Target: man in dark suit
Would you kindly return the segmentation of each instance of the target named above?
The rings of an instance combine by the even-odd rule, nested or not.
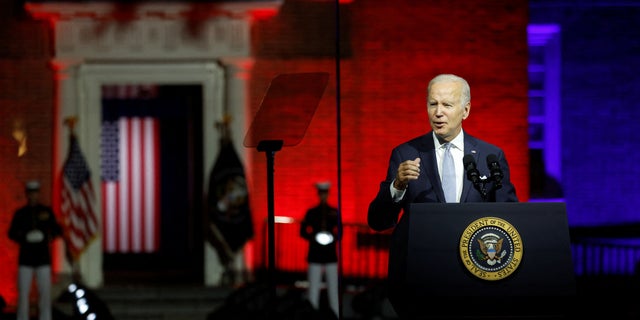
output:
[[[379,190],[368,209],[368,225],[377,232],[394,228],[388,268],[388,292],[390,301],[398,314],[403,317],[402,311],[407,309],[406,303],[410,297],[405,296],[404,283],[412,280],[403,278],[406,267],[408,224],[407,217],[411,203],[436,202],[518,202],[515,187],[511,182],[508,163],[501,148],[471,136],[462,129],[462,123],[469,115],[471,107],[470,87],[466,80],[458,76],[450,74],[440,74],[430,81],[427,90],[427,109],[431,131],[399,145],[392,150],[385,180],[381,182]],[[490,160],[496,160],[503,175],[499,182],[485,180],[492,175],[487,166],[487,158],[490,154]],[[476,165],[477,177],[482,183],[475,185],[465,177],[467,166],[471,158]],[[450,155],[451,165],[443,159]],[[451,190],[446,197],[445,189]]]

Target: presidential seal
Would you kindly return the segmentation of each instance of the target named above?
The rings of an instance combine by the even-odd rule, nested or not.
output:
[[[522,259],[523,251],[522,239],[515,227],[505,220],[495,217],[484,217],[474,221],[467,226],[461,237],[459,245],[460,258],[467,270],[480,279],[491,281],[500,280],[510,276],[518,267]]]

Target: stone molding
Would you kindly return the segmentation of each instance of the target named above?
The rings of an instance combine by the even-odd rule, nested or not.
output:
[[[238,142],[245,131],[247,115],[247,89],[254,63],[250,48],[250,30],[253,19],[274,16],[282,1],[238,1],[224,4],[151,3],[123,6],[107,2],[69,2],[26,3],[25,7],[34,19],[49,21],[55,51],[49,65],[55,72],[56,99],[53,103],[55,148],[53,160],[54,172],[60,172],[68,147],[66,130],[60,120],[70,116],[78,117],[77,131],[82,137],[81,146],[87,157],[88,165],[94,173],[94,185],[99,185],[101,90],[101,85],[123,83],[190,84],[201,85],[203,89],[203,142],[204,172],[208,172],[218,150],[217,134],[213,126],[227,112],[233,117],[232,126]],[[104,283],[101,241],[100,237],[85,252],[78,262],[85,284],[91,287],[101,287]],[[204,255],[204,284],[208,286],[219,285],[224,271],[213,248],[206,243]],[[70,272],[70,266],[65,264],[60,272]],[[60,177],[54,173],[54,181]]]
[[[111,60],[138,59],[151,60],[210,59],[214,57],[245,57],[250,55],[250,27],[255,15],[275,14],[282,1],[253,1],[249,2],[234,2],[215,4],[191,3],[146,3],[126,5],[119,5],[107,2],[91,3],[26,3],[25,8],[34,18],[48,20],[52,24],[55,41],[55,57],[59,59]]]

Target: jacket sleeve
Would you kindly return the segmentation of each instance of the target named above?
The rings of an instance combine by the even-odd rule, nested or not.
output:
[[[55,215],[51,209],[49,209],[50,211],[50,240],[63,235],[63,230],[61,226],[58,222]]]
[[[369,205],[367,219],[369,227],[377,231],[383,231],[395,227],[397,223],[402,207],[400,203],[395,203],[391,197],[390,190],[390,182],[382,182],[378,193]]]
[[[391,153],[385,180],[380,183],[378,192],[374,199],[370,203],[368,210],[367,220],[370,228],[377,231],[383,231],[392,228],[397,224],[398,218],[402,210],[402,204],[394,202],[391,196],[390,188],[397,171],[398,166],[403,160],[403,159],[397,147]]]
[[[18,243],[22,243],[25,241],[27,229],[24,222],[20,217],[17,211],[12,218],[10,226],[8,233],[8,237],[13,241]]]
[[[496,191],[496,202],[518,202],[519,200],[516,193],[515,186],[512,184],[510,176],[510,169],[504,153],[501,149],[498,153],[498,161],[500,164],[503,174],[502,187]]]
[[[311,238],[312,228],[310,224],[308,218],[309,214],[308,211],[305,215],[304,219],[301,221],[300,226],[300,235],[303,239],[308,240],[312,239]]]

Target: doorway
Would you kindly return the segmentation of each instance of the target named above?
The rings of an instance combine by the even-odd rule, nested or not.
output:
[[[126,197],[103,197],[104,205],[124,206],[117,218],[109,218],[110,210],[103,210],[104,231],[103,248],[103,268],[105,284],[199,284],[203,282],[204,251],[202,231],[203,189],[203,101],[202,85],[180,84],[155,85],[153,91],[139,97],[102,97],[102,117],[103,125],[123,119],[152,119],[157,124],[154,131],[156,148],[155,159],[145,158],[147,163],[156,163],[158,168],[154,172],[155,180],[145,190],[156,190],[153,196],[157,214],[151,215],[154,219],[142,219],[135,225],[150,224],[149,232],[139,232],[133,223],[109,223],[109,221],[132,220],[130,203],[113,203]],[[103,189],[106,182],[104,168],[109,166],[109,157],[104,156],[107,152],[103,149],[101,154]],[[128,198],[134,203],[143,203],[134,199],[137,192],[127,189]],[[142,241],[147,245],[135,245],[138,235],[152,240]],[[135,175],[135,170],[120,170],[119,174]],[[126,166],[127,157],[120,157],[119,166]],[[132,158],[133,151],[128,151],[128,158]],[[103,148],[105,132],[110,132],[103,128]],[[124,230],[112,230],[124,225]],[[123,181],[133,180],[123,176]]]

